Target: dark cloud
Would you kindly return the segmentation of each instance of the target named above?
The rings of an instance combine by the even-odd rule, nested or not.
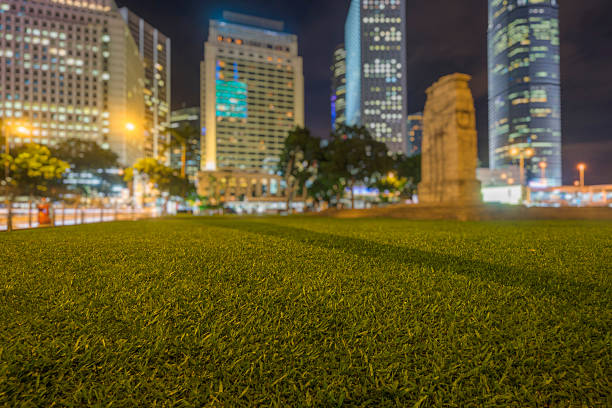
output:
[[[199,104],[199,67],[210,18],[219,18],[223,9],[248,13],[286,21],[287,30],[299,36],[301,54],[304,58],[306,89],[306,124],[318,135],[329,133],[329,67],[334,47],[343,40],[344,22],[350,0],[122,0],[120,5],[127,5],[173,39],[173,106]],[[602,183],[612,181],[612,71],[612,54],[609,47],[612,42],[612,2],[608,0],[566,0],[561,3],[562,78],[564,162],[564,180],[570,184],[575,177],[575,165],[581,161],[589,163],[589,183]],[[421,111],[425,101],[425,89],[441,76],[453,72],[464,72],[473,76],[472,85],[477,111],[480,156],[484,163],[488,162],[487,131],[487,56],[486,52],[487,0],[407,0],[408,77],[409,111]]]

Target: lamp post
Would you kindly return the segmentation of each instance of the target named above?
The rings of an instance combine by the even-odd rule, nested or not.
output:
[[[5,140],[4,139],[5,143],[4,153],[7,155],[11,154],[10,153],[10,145],[8,128],[2,122],[2,132],[4,136]],[[9,170],[9,163],[7,160],[5,163],[5,182],[8,183]],[[7,191],[8,189],[8,184],[7,185]]]
[[[520,182],[521,186],[525,186],[525,158],[531,158],[535,153],[532,148],[521,149],[517,148],[513,148],[509,151],[511,155],[516,157],[517,156],[519,157],[520,177]]]
[[[546,176],[547,162],[543,161],[539,163],[539,166],[541,170],[541,178],[543,183],[546,183]]]
[[[10,197],[9,190],[9,186],[10,166],[8,160],[5,163],[5,195],[6,193],[5,201],[7,209],[7,231],[11,232],[13,228],[12,221],[12,203]],[[3,123],[2,127],[5,138],[5,153],[7,156],[10,155],[10,139],[11,135],[10,128]],[[29,128],[23,125],[16,125],[15,128],[16,133],[29,136],[30,132]]]
[[[577,169],[579,170],[580,174],[580,187],[584,187],[585,185],[585,174],[586,166],[584,163],[580,163],[579,165],[578,163]]]
[[[520,181],[521,193],[521,202],[525,202],[525,186],[526,182],[525,173],[525,158],[531,158],[535,153],[532,148],[515,148],[510,149],[510,154],[515,157],[518,156],[519,158]]]

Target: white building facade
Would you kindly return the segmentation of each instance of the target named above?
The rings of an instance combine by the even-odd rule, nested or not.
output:
[[[288,132],[296,126],[304,126],[304,91],[303,62],[298,53],[297,36],[283,32],[283,23],[275,21],[225,12],[222,20],[211,20],[209,38],[205,45],[205,54],[201,70],[202,170],[233,169],[271,174],[275,172]]]

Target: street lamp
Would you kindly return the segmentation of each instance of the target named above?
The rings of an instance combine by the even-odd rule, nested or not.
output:
[[[135,130],[136,126],[132,123],[128,122],[125,126],[126,130],[130,131],[130,132]]]
[[[586,165],[584,163],[580,163],[579,165],[578,163],[577,169],[579,170],[580,174],[580,187],[584,187],[585,185],[585,176],[584,174],[586,169]]]
[[[525,158],[531,158],[536,152],[531,148],[521,149],[517,148],[513,148],[509,151],[512,156],[519,156],[520,178],[520,182],[521,186],[525,186]]]
[[[543,161],[539,163],[539,166],[541,170],[541,178],[543,183],[545,183],[546,177],[546,170],[548,166],[547,162]]]
[[[10,155],[10,141],[11,137],[10,126],[5,126],[3,127],[5,139],[5,154]],[[22,124],[17,124],[13,126],[13,128],[15,133],[25,136],[31,133],[30,129],[26,126]],[[8,161],[5,164],[5,179],[8,183],[9,171],[9,166]],[[9,122],[8,125],[12,125]]]
[[[5,180],[4,180],[6,192],[6,197],[5,197],[7,209],[7,231],[11,232],[13,228],[12,227],[12,203],[10,198],[9,185],[9,177],[10,169],[9,162],[7,159],[5,162]],[[8,126],[3,126],[4,133],[5,139],[5,153],[7,156],[10,155],[10,141],[11,133]],[[16,133],[23,135],[30,135],[30,129],[23,125],[18,124],[13,127]]]

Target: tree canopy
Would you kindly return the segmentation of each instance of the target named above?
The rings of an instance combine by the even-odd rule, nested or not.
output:
[[[131,167],[126,169],[124,175],[124,180],[128,182],[133,181],[135,171],[148,177],[149,182],[155,186],[160,192],[164,192],[170,195],[185,198],[196,190],[191,182],[186,179],[179,176],[176,171],[153,158],[143,158],[138,161]]]
[[[326,177],[335,176],[342,187],[350,190],[352,207],[354,207],[354,189],[357,184],[371,185],[379,178],[384,176],[393,166],[393,160],[390,156],[385,143],[377,141],[371,136],[365,127],[340,125],[332,135],[332,139],[326,150],[326,160],[321,166],[321,172],[326,173]]]
[[[284,147],[279,159],[278,168],[279,174],[285,177],[287,188],[288,208],[290,205],[295,188],[298,194],[303,195],[308,182],[316,176],[317,166],[322,157],[321,140],[311,135],[307,128],[297,127],[289,132],[285,142]]]
[[[121,177],[117,174],[120,167],[118,160],[118,155],[109,149],[105,149],[99,145],[96,141],[84,140],[76,138],[71,138],[60,142],[56,146],[51,149],[53,155],[69,163],[70,163],[70,172],[76,176],[75,181],[74,188],[88,196],[93,191],[104,193],[108,193],[112,190],[112,186],[118,184],[122,184]],[[95,185],[79,183],[79,181],[85,173],[99,179],[99,184]]]
[[[49,189],[52,187],[57,187],[59,182],[70,167],[68,163],[53,156],[48,148],[44,146],[36,144],[26,144],[13,151],[12,154],[1,154],[1,162],[4,164],[9,163],[9,177],[8,184],[10,188],[10,194],[14,196],[19,194],[39,196],[44,195],[49,195]]]

